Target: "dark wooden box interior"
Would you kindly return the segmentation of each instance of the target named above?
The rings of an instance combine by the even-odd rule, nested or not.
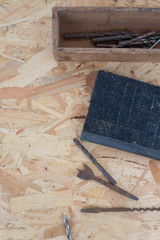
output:
[[[58,47],[84,48],[91,48],[96,46],[92,43],[90,39],[80,39],[68,40],[64,39],[64,34],[68,33],[91,32],[102,31],[125,30],[131,30],[135,33],[139,33],[142,34],[153,31],[159,31],[160,29],[159,25],[160,21],[160,9],[144,8],[129,8],[129,12],[127,8],[79,8],[79,10],[74,8],[69,10],[65,9],[57,12],[57,14],[59,25],[59,40]]]

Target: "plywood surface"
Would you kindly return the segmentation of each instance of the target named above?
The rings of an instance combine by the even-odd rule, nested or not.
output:
[[[9,1],[1,0],[0,5],[0,239],[28,240],[47,239],[62,240],[66,239],[62,218],[65,213],[71,220],[71,230],[74,240],[90,239],[95,240],[156,240],[160,239],[160,216],[159,212],[143,213],[106,213],[88,215],[80,213],[80,209],[85,206],[92,205],[107,207],[160,207],[160,162],[154,160],[86,142],[84,144],[87,148],[111,174],[117,180],[118,185],[138,196],[140,200],[136,202],[119,195],[94,182],[83,181],[76,177],[77,168],[82,168],[83,162],[89,165],[97,175],[103,178],[101,174],[74,144],[72,139],[75,137],[79,138],[87,111],[97,69],[102,69],[160,86],[160,63],[121,63],[117,62],[113,63],[83,62],[56,62],[52,53],[52,32],[51,9],[55,6],[117,6],[160,7],[160,0],[147,1],[141,0],[120,0],[116,1],[80,0],[61,0],[53,1],[43,0]]]

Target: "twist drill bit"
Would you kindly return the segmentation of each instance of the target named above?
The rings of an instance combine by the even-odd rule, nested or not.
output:
[[[83,208],[82,207],[81,212],[89,213],[93,213],[108,212],[132,212],[136,211],[140,212],[153,211],[160,211],[160,208],[104,208],[95,207],[91,208]]]
[[[160,42],[160,38],[157,42],[156,40],[156,43],[152,46],[149,48],[152,49]]]
[[[107,32],[91,32],[83,33],[79,33],[65,34],[64,37],[66,39],[72,39],[87,38],[98,37],[109,36],[120,35],[121,33],[121,35],[125,34],[123,35],[128,34],[132,34],[132,32],[130,31],[111,31]]]
[[[72,240],[71,233],[70,231],[68,218],[65,216],[64,217],[64,221],[63,219],[65,227],[66,228],[67,238],[70,240]]]
[[[105,48],[148,48],[152,49],[152,48],[156,47],[159,42],[160,41],[155,41],[160,39],[160,32],[158,31],[148,32],[144,34],[140,35],[139,33],[133,33],[132,31],[128,30],[121,31],[117,31],[89,32],[74,33],[68,34],[64,34],[64,39],[68,40],[71,39],[88,39],[92,40],[93,43],[95,43],[96,47]]]
[[[120,42],[116,44],[114,44],[100,43],[96,44],[96,47],[109,48],[117,48],[132,47],[137,47],[141,48],[147,46],[149,46],[153,45],[152,47],[156,46],[158,43],[159,42],[154,39],[142,39],[140,40],[135,42],[131,42],[127,44],[123,45],[124,44],[119,44]]]
[[[155,32],[150,32],[139,36],[131,39],[131,40],[120,41],[119,44],[123,44],[124,45],[129,43],[138,41],[151,36],[155,34],[157,32],[153,31]]]
[[[88,151],[78,140],[79,139],[74,138],[76,139],[73,140],[76,145],[83,151],[83,153],[87,155],[87,156],[96,166],[103,174],[114,186],[116,183],[116,182],[106,170],[100,165],[97,161]]]
[[[139,34],[127,34],[125,35],[112,36],[98,37],[92,38],[92,42],[95,43],[106,42],[115,41],[119,41],[123,40],[132,39],[139,36]]]

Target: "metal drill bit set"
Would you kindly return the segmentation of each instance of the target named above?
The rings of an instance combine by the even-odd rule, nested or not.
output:
[[[115,180],[111,176],[97,161],[88,151],[77,139],[73,139],[74,142],[83,152],[96,166],[103,174],[109,181],[109,182],[102,179],[94,175],[93,171],[90,167],[85,164],[82,165],[84,165],[84,169],[82,170],[78,169],[79,173],[78,171],[77,177],[81,178],[79,179],[89,180],[93,180],[99,183],[116,192],[120,194],[133,200],[138,200],[138,197],[137,197],[130,193],[124,190],[117,186],[115,185],[117,184]],[[136,211],[139,212],[156,211],[160,211],[160,208],[124,208],[104,208],[94,207],[90,207],[88,208],[83,208],[82,207],[81,212],[90,213],[110,212],[132,212]]]
[[[97,161],[88,151],[77,139],[72,140],[76,143],[76,144],[88,157],[90,159],[109,181],[109,182],[102,179],[94,175],[94,174],[91,168],[88,166],[84,164],[84,168],[83,170],[79,170],[78,168],[79,173],[77,174],[77,178],[78,177],[85,180],[93,180],[99,183],[116,192],[124,196],[137,201],[138,199],[137,197],[120,188],[117,185],[116,187],[116,182],[111,176]]]
[[[69,39],[84,39],[86,38],[91,39],[92,43],[94,43],[96,47],[101,48],[149,48],[151,49],[155,47],[159,44],[160,40],[160,32],[156,32],[156,31],[146,33],[142,35],[138,34],[139,33],[134,33],[131,31],[110,31],[108,32],[92,32],[84,33],[66,34],[65,33],[64,38],[68,40]]]
[[[133,200],[138,200],[138,197],[137,197],[121,188],[115,185],[118,183],[114,180],[114,179],[98,162],[88,151],[79,141],[78,139],[73,139],[74,142],[82,151],[91,161],[103,174],[107,179],[109,181],[106,181],[96,176],[91,168],[85,164],[83,164],[84,168],[83,170],[77,168],[78,172],[77,177],[84,180],[92,180],[97,182],[114,191],[120,194]],[[82,208],[81,211],[83,213],[98,213],[105,212],[111,213],[120,212],[145,212],[160,211],[160,208],[143,208],[145,207],[139,208],[127,208],[123,207],[119,208],[108,208],[92,207],[88,207],[86,208]],[[71,233],[69,226],[69,222],[68,218],[64,215],[64,224],[66,229],[67,239],[72,240]]]

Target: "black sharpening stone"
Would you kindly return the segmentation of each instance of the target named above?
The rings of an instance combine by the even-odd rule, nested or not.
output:
[[[103,71],[99,71],[96,80],[91,99],[90,105],[81,136],[81,140],[92,142],[133,153],[149,157],[155,159],[160,160],[160,87],[111,73]]]

